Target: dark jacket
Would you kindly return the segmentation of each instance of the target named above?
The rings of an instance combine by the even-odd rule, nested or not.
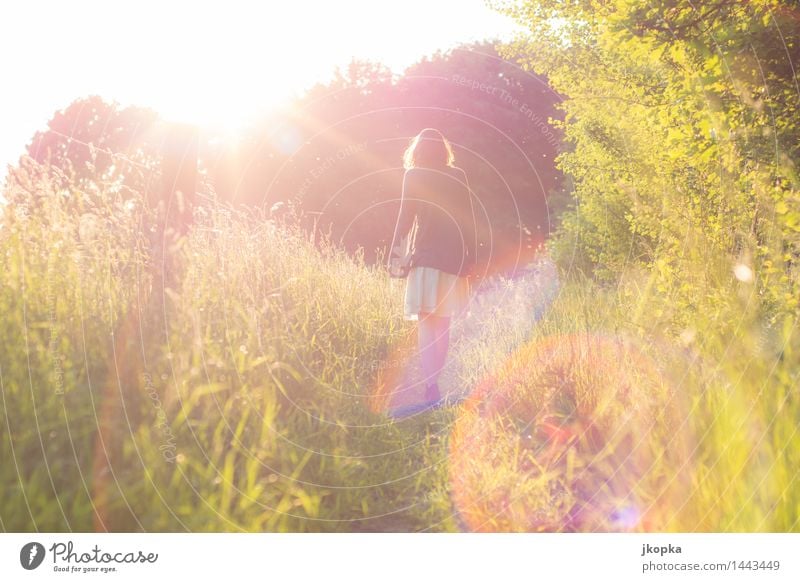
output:
[[[472,268],[477,252],[475,213],[470,191],[464,171],[454,167],[445,167],[440,169],[414,168],[407,170],[404,175],[400,210],[390,250],[394,248],[409,232],[416,219],[417,225],[415,236],[412,242],[411,267],[423,266],[432,267],[451,274],[466,276]]]

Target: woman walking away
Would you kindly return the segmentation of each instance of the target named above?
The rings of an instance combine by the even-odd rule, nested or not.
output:
[[[410,237],[404,305],[404,318],[418,321],[418,345],[425,384],[425,405],[435,406],[442,400],[437,381],[445,363],[449,345],[451,319],[466,309],[469,298],[469,283],[467,277],[473,271],[477,249],[475,215],[465,172],[454,165],[453,151],[449,143],[437,129],[426,128],[413,138],[404,156],[405,171],[402,188],[400,209],[390,251],[405,237]]]

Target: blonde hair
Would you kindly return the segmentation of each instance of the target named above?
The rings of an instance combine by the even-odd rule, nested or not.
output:
[[[405,170],[417,167],[430,168],[436,168],[448,166],[453,166],[455,160],[451,145],[441,132],[432,128],[425,128],[416,136],[412,139],[403,156]]]

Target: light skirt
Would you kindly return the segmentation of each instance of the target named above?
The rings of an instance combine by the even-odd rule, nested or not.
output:
[[[461,277],[429,267],[414,267],[409,272],[406,283],[404,306],[404,315],[406,320],[417,320],[420,313],[430,313],[437,316],[448,317],[454,317],[467,310],[469,299],[469,283],[467,277]]]

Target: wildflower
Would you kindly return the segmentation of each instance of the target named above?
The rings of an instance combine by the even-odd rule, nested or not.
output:
[[[79,225],[78,232],[80,240],[85,243],[90,242],[96,238],[99,230],[97,217],[91,213],[83,213],[79,220]]]
[[[679,338],[683,345],[687,346],[693,342],[696,336],[695,329],[687,328],[681,332]]]
[[[734,275],[739,282],[749,283],[753,281],[754,275],[752,269],[748,266],[744,264],[740,263],[734,267]]]

